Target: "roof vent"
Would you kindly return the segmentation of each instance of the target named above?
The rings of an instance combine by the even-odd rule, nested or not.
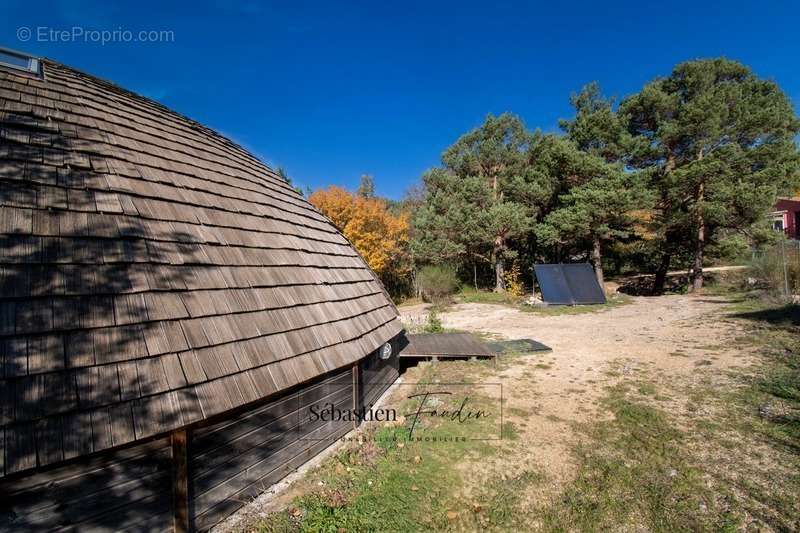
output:
[[[20,52],[0,47],[0,67],[6,67],[29,72],[38,75],[40,72],[40,61],[36,58]]]

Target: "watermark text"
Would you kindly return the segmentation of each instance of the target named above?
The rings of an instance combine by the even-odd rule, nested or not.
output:
[[[19,41],[24,42],[73,43],[89,43],[103,46],[114,43],[170,43],[175,42],[175,34],[174,30],[158,29],[149,29],[135,30],[119,27],[112,29],[95,29],[78,26],[73,26],[69,28],[55,28],[47,26],[41,26],[31,27],[23,26],[18,28],[16,34]]]

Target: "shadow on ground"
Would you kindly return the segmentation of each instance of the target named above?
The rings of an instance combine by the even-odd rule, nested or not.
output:
[[[730,316],[765,323],[773,326],[794,327],[800,326],[800,305],[792,304],[788,304],[781,307],[765,309],[756,311],[736,313]]]
[[[657,296],[663,294],[685,294],[688,284],[688,275],[671,275],[665,281],[664,292],[658,293],[653,293],[654,275],[640,275],[630,278],[619,280],[619,292],[633,296]]]

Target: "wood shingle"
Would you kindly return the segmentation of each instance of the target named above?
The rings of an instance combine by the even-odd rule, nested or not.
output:
[[[336,228],[278,175],[240,147],[199,124],[115,86],[45,59],[43,80],[0,69],[0,345],[0,476],[92,453],[176,429],[269,396],[365,357],[401,330],[396,311],[376,277]]]

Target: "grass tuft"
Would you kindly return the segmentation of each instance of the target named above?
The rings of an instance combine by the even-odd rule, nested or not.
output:
[[[598,531],[626,529],[644,529],[652,531],[724,531],[737,527],[738,517],[715,507],[715,499],[702,481],[701,472],[691,464],[682,448],[683,433],[675,427],[664,411],[629,398],[623,389],[614,388],[604,402],[615,416],[614,421],[598,423],[586,428],[589,441],[575,450],[582,463],[578,476],[544,512],[545,530],[560,531]]]

